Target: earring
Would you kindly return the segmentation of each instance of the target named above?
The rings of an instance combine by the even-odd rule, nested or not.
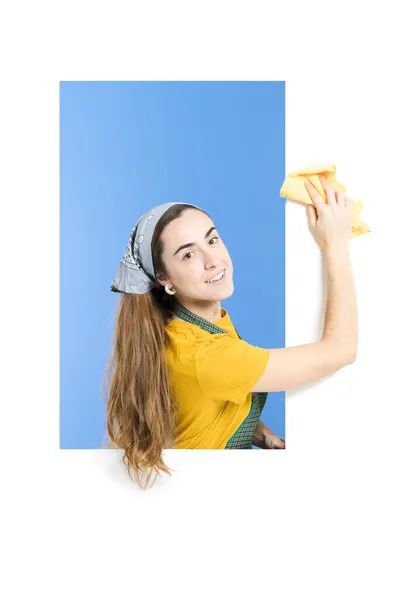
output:
[[[169,295],[173,295],[177,292],[175,291],[171,291],[168,286],[168,284],[167,284],[164,289],[165,289],[166,293],[168,293]]]

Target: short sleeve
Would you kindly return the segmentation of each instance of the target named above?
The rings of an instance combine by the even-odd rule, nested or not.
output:
[[[231,401],[241,405],[245,402],[247,394],[261,377],[268,364],[270,354],[269,350],[248,343],[242,339],[226,335],[213,334],[210,339],[204,342],[195,355],[195,368],[198,385],[203,394],[212,399],[222,401]]]

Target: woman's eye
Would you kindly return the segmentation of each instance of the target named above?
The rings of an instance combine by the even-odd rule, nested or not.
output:
[[[192,254],[192,252],[188,252],[190,253],[185,254],[183,258],[184,261],[188,255],[189,257],[189,254]],[[218,238],[220,237],[214,236],[215,237],[211,238],[210,242],[211,244],[211,241],[215,239],[216,240],[220,239]]]

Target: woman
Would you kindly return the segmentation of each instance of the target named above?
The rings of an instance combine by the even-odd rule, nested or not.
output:
[[[263,448],[284,448],[286,444],[259,420],[268,392],[286,390],[312,382],[355,361],[357,346],[357,309],[348,248],[351,231],[352,202],[341,192],[337,192],[321,177],[327,197],[327,204],[309,182],[305,184],[315,207],[307,207],[308,222],[327,259],[328,279],[328,300],[324,331],[320,342],[290,348],[268,349],[250,345],[241,338],[220,302],[233,294],[233,267],[228,251],[208,214],[193,204],[170,203],[157,206],[141,217],[132,230],[126,251],[111,287],[112,291],[122,293],[117,319],[114,346],[110,364],[110,388],[107,404],[107,432],[113,445],[124,450],[124,461],[141,486],[140,473],[150,470],[170,472],[162,458],[163,448],[210,449],[251,448],[253,443]]]

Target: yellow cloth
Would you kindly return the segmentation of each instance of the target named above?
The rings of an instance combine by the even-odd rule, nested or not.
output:
[[[227,311],[221,308],[221,318],[214,324],[226,330],[228,334],[211,334],[197,325],[183,321],[171,320],[165,327],[167,334],[166,352],[168,368],[173,392],[178,405],[177,432],[178,436],[174,447],[180,449],[223,449],[229,439],[249,413],[251,406],[252,388],[262,375],[268,363],[270,350],[249,344],[238,337]]]
[[[285,179],[280,191],[280,196],[304,204],[314,205],[305,187],[304,183],[307,179],[312,183],[324,200],[327,202],[325,191],[319,179],[319,175],[324,175],[335,191],[341,190],[344,191],[347,189],[345,185],[336,180],[336,166],[333,162],[323,164],[313,164],[291,173]],[[361,220],[359,216],[363,205],[362,201],[352,199],[353,206],[352,219],[352,233],[351,237],[356,237],[360,235],[371,231],[366,223]]]

